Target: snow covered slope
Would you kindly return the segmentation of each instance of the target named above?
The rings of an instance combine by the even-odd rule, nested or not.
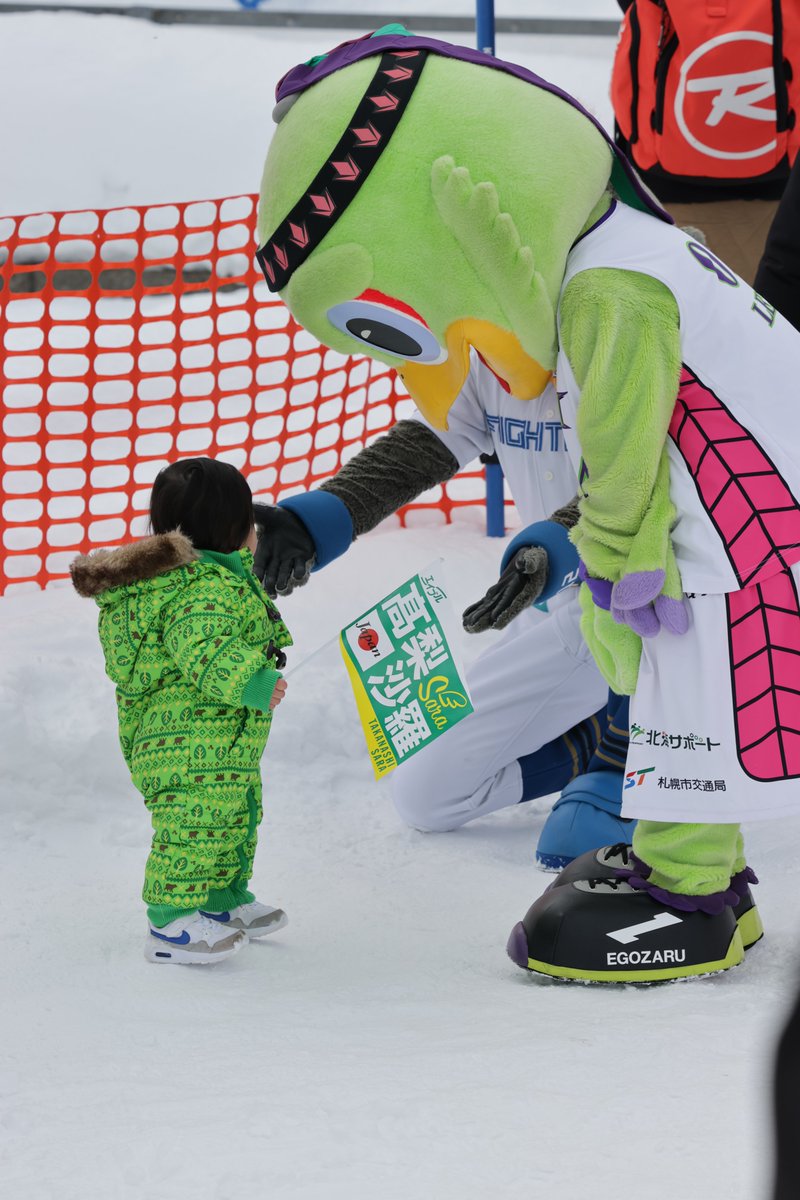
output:
[[[449,835],[421,835],[399,824],[386,786],[374,784],[338,650],[334,645],[292,676],[264,763],[267,810],[255,878],[259,896],[288,909],[289,929],[214,969],[155,969],[142,958],[143,916],[138,897],[150,826],[117,749],[112,686],[103,674],[93,605],[64,590],[0,601],[0,758],[3,764],[2,823],[5,833],[0,1154],[4,1194],[31,1200],[227,1200],[263,1196],[284,1200],[484,1200],[507,1193],[544,1200],[614,1194],[624,1174],[648,1200],[766,1200],[769,1164],[768,1069],[774,1034],[794,983],[796,847],[800,827],[756,826],[750,833],[751,859],[765,881],[757,892],[768,935],[740,968],[718,979],[646,989],[596,989],[531,981],[504,957],[504,941],[511,927],[549,880],[531,864],[544,806],[523,806]],[[395,583],[444,553],[457,605],[474,599],[496,568],[498,547],[474,527],[372,533],[282,608],[297,638],[297,662]],[[483,640],[463,638],[469,655]]]
[[[645,1200],[767,1200],[770,1159],[768,1075],[775,1032],[794,988],[800,935],[795,917],[799,823],[754,827],[747,834],[767,936],[742,967],[722,978],[651,989],[591,989],[532,982],[507,961],[506,933],[548,881],[531,863],[545,806],[523,806],[450,835],[421,835],[400,825],[385,786],[374,785],[337,649],[332,646],[293,676],[265,760],[267,812],[255,878],[261,897],[287,907],[288,930],[213,970],[156,969],[142,959],[143,917],[138,897],[150,826],[117,750],[112,688],[103,673],[93,605],[62,589],[0,601],[0,817],[4,836],[0,1026],[0,1177],[3,1195],[26,1200],[483,1200],[498,1196],[569,1200],[621,1195],[625,1180]],[[0,16],[0,111],[15,117],[0,122],[0,211],[198,198],[255,190],[270,129],[271,93],[277,74],[340,36],[162,28],[114,18]],[[370,534],[282,608],[296,635],[298,662],[396,582],[443,553],[459,607],[478,596],[496,571],[500,547],[470,526]],[[611,43],[507,38],[497,49],[572,87],[603,116]],[[469,656],[485,642],[463,638]]]

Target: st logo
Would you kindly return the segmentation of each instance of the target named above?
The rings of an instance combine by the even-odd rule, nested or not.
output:
[[[626,790],[643,784],[645,776],[649,773],[653,772],[655,768],[651,767],[628,772],[626,772],[626,777],[624,787]]]

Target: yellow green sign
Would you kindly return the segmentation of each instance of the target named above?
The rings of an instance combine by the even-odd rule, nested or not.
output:
[[[340,636],[340,645],[352,684],[376,778],[381,777],[424,748],[474,711],[470,696],[452,645],[453,613],[437,563],[429,570],[414,576],[344,629]]]

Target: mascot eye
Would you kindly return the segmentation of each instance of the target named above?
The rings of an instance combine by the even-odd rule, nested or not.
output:
[[[327,313],[328,319],[336,328],[368,346],[403,359],[432,364],[445,361],[447,353],[423,320],[408,307],[378,293],[373,294],[380,299],[369,298],[365,295],[334,306]]]

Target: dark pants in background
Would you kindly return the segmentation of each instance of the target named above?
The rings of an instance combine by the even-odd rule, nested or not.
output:
[[[776,1167],[773,1200],[798,1200],[800,1196],[800,993],[779,1041],[777,1052],[774,1081],[774,1108],[776,1139]]]

